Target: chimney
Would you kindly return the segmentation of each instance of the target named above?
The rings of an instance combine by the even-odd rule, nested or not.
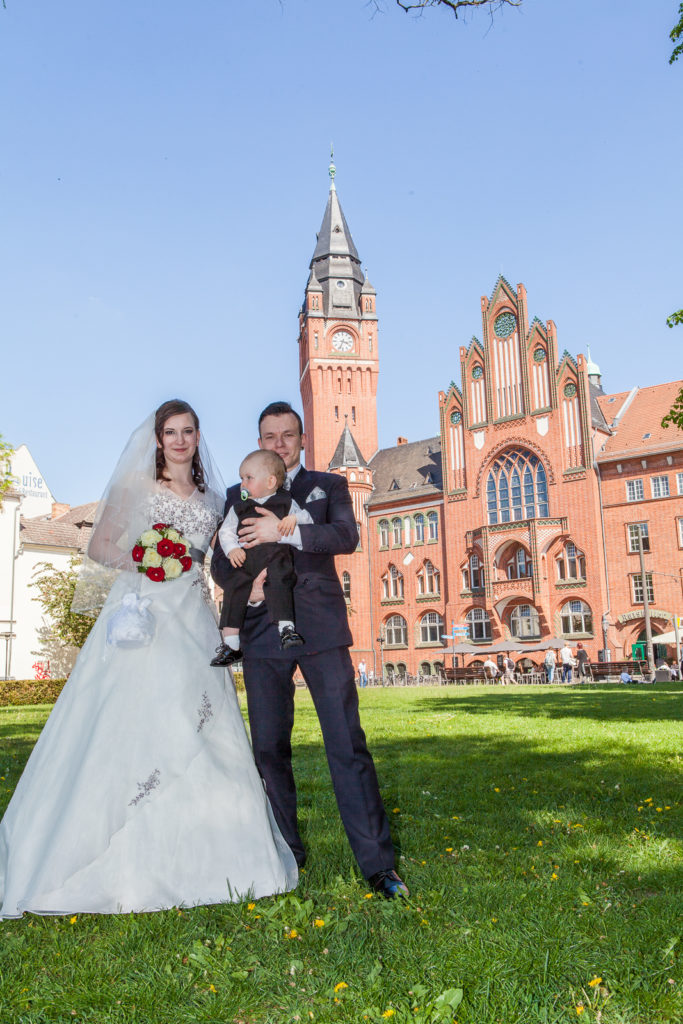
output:
[[[52,506],[51,519],[55,519],[60,517],[70,511],[70,504],[55,502],[53,500]]]
[[[404,445],[408,443],[408,439],[404,437],[398,435],[397,440],[397,446],[399,446]]]

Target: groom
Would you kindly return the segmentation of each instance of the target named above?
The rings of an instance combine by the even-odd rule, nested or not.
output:
[[[388,822],[379,791],[375,768],[360,724],[355,675],[348,648],[352,641],[345,602],[334,564],[334,555],[354,552],[358,542],[357,527],[346,480],[339,475],[309,471],[299,463],[305,443],[301,418],[287,402],[275,402],[266,407],[259,418],[259,447],[279,453],[285,463],[292,497],[313,518],[313,524],[298,526],[290,538],[280,538],[276,519],[263,509],[260,516],[246,521],[239,533],[246,549],[268,541],[292,542],[297,582],[294,592],[296,629],[305,639],[304,647],[282,651],[276,625],[270,621],[264,602],[250,607],[240,636],[253,751],[278,825],[301,868],[307,858],[297,825],[297,799],[292,767],[291,735],[294,716],[294,670],[298,664],[312,697],[321,726],[331,776],[341,818],[359,867],[373,889],[388,898],[408,895],[408,889],[394,870],[394,853]],[[211,567],[214,580],[222,587],[232,569],[217,540]],[[239,498],[239,484],[228,489],[225,514]]]

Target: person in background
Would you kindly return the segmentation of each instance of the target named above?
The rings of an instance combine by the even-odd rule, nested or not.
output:
[[[507,656],[504,659],[504,674],[501,681],[504,686],[507,682],[514,683],[515,681],[515,664],[511,657]]]
[[[562,666],[562,683],[568,682],[572,682],[572,670],[574,663],[574,657],[571,648],[566,641],[560,652],[560,659]]]
[[[551,648],[549,648],[545,655],[544,662],[544,667],[546,672],[548,683],[553,683],[557,660],[555,650]]]
[[[577,670],[577,674],[580,682],[583,683],[587,676],[587,671],[590,657],[580,641],[577,645],[576,662]]]
[[[361,659],[358,665],[359,684],[361,688],[367,687],[368,683],[367,667],[364,659]]]
[[[495,680],[499,672],[498,667],[490,656],[483,664],[484,674],[487,679]]]

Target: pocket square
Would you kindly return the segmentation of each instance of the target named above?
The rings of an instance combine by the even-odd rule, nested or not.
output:
[[[310,493],[306,499],[306,504],[317,500],[325,499],[327,497],[326,492],[319,487],[316,486]]]

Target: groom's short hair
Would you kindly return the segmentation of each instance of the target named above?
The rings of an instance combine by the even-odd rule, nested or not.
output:
[[[260,414],[258,423],[260,436],[261,432],[261,424],[264,418],[268,416],[280,416],[290,414],[294,416],[298,425],[300,435],[303,435],[303,424],[300,415],[292,408],[291,404],[285,401],[277,401],[269,404]]]

